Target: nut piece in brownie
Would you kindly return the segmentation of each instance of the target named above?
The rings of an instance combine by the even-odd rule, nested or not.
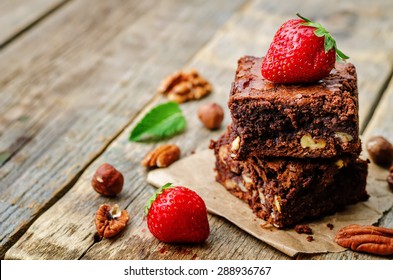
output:
[[[216,159],[216,180],[233,194],[247,202],[257,216],[270,222],[278,228],[286,228],[297,224],[305,219],[318,217],[340,211],[347,205],[369,199],[366,190],[367,162],[357,158],[345,157],[338,159],[300,159],[252,157],[245,161],[234,160],[231,155],[230,129],[217,141],[212,141],[211,146],[215,153]]]
[[[245,159],[252,155],[263,156],[309,158],[329,158],[345,154],[358,156],[361,150],[359,135],[358,102],[357,77],[355,67],[349,63],[337,63],[329,76],[313,84],[301,85],[288,85],[273,83],[263,78],[261,74],[261,65],[263,58],[245,56],[238,61],[238,67],[228,103],[233,122],[233,129],[231,140],[236,142],[232,151],[236,159]]]
[[[223,185],[225,188],[235,196],[243,200],[248,203],[250,198],[249,190],[253,187],[248,185],[251,183],[255,183],[251,177],[251,171],[248,167],[245,162],[236,160],[234,160],[231,156],[230,146],[228,144],[228,138],[223,135],[216,141],[211,140],[210,146],[209,148],[214,150],[216,158],[215,166],[216,174],[216,181]]]

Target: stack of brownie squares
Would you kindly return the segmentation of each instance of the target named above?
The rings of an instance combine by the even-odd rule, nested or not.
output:
[[[234,83],[232,85],[228,105],[231,113],[232,123],[218,140],[211,142],[211,147],[214,151],[216,159],[216,180],[235,196],[245,201],[257,216],[269,222],[277,228],[287,228],[306,221],[342,210],[345,206],[369,199],[366,190],[367,162],[359,158],[361,147],[359,136],[358,98],[356,68],[350,63],[337,63],[329,76],[313,84],[297,85],[287,85],[268,82],[261,74],[261,66],[263,59],[246,55],[239,60]]]

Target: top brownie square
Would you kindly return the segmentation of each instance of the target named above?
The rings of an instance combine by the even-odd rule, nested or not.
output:
[[[261,74],[261,66],[263,58],[245,56],[239,60],[234,83],[233,82],[228,104],[233,122],[231,139],[234,158],[243,160],[253,155],[262,156],[306,158],[331,158],[347,154],[348,155],[359,156],[361,149],[359,134],[358,101],[357,79],[355,66],[349,63],[337,63],[329,76],[313,84],[295,85],[276,84],[268,81]]]

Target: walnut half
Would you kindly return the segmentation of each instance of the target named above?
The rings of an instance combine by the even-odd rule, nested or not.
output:
[[[157,92],[167,95],[169,99],[176,102],[181,103],[191,100],[195,100],[200,99],[207,95],[211,93],[212,87],[210,83],[205,79],[194,69],[187,71],[182,71],[176,72],[165,79],[163,81],[159,87]]]
[[[110,238],[115,236],[125,229],[126,226],[129,219],[129,213],[125,210],[120,211],[118,206],[116,203],[113,207],[108,204],[101,205],[96,213],[95,219],[95,223],[97,230],[98,234],[102,237],[106,238]]]

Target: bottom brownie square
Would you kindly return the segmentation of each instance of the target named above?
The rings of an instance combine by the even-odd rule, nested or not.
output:
[[[347,205],[367,200],[369,196],[365,190],[367,174],[367,162],[358,158],[345,158],[330,160],[252,157],[244,161],[234,160],[231,155],[230,132],[229,130],[217,141],[212,141],[211,146],[215,153],[216,159],[216,180],[234,195],[248,203],[257,216],[272,223],[275,227],[282,228],[290,227],[308,218],[314,218],[333,213],[342,209]]]

